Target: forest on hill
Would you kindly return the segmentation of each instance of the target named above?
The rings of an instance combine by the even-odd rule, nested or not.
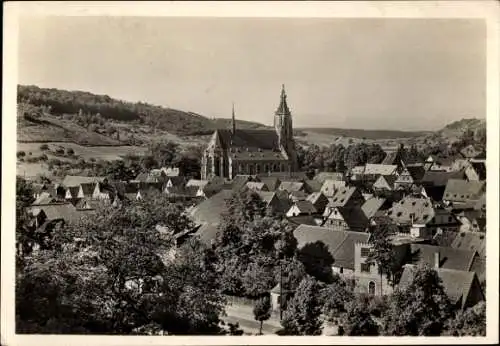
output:
[[[225,119],[211,119],[195,113],[138,102],[130,102],[114,99],[107,95],[97,95],[89,92],[79,91],[71,91],[52,88],[42,88],[35,86],[18,85],[17,104],[28,105],[35,107],[42,107],[41,114],[62,117],[81,123],[89,122],[97,124],[110,121],[149,126],[155,130],[164,130],[177,135],[206,135],[222,124],[229,125],[229,121]],[[237,124],[244,128],[264,127],[260,124],[246,121]]]

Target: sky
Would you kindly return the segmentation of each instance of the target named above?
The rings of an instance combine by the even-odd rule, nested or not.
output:
[[[92,92],[134,102],[140,101],[197,113],[210,117],[230,118],[233,101],[238,119],[255,121],[270,125],[279,102],[281,84],[285,85],[295,127],[328,127],[401,130],[436,130],[453,121],[472,117],[485,118],[486,100],[486,29],[483,20],[460,19],[288,18],[197,18],[135,17],[25,17],[20,20],[18,55],[18,83],[23,84]]]

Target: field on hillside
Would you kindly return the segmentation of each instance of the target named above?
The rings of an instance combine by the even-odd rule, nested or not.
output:
[[[340,144],[346,147],[352,144],[365,143],[369,144],[374,143],[378,144],[386,151],[396,151],[400,144],[409,145],[414,142],[416,142],[416,138],[409,137],[409,138],[374,139],[365,139],[354,137],[345,137],[327,133],[317,132],[312,130],[302,131],[302,135],[295,137],[296,142],[305,147],[310,145],[329,146],[333,144],[340,145]]]

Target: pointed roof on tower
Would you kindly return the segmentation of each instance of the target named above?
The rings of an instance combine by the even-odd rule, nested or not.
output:
[[[234,135],[236,131],[236,122],[235,117],[234,102],[232,104],[232,134]]]
[[[286,96],[285,87],[283,83],[281,92],[280,103],[276,111],[276,115],[289,115],[290,113],[286,100]]]

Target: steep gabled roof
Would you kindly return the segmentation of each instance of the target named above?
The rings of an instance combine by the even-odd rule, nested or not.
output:
[[[395,175],[380,175],[375,182],[374,181],[373,187],[379,188],[386,185],[391,189],[394,189],[394,185],[398,177]]]
[[[346,208],[338,207],[340,208],[335,208],[329,216],[328,219],[334,219],[336,216],[336,212],[338,212],[342,218],[346,223],[351,230],[356,231],[360,230],[364,230],[369,226],[369,221],[362,210],[360,206],[356,206],[352,208]]]
[[[422,165],[408,165],[407,164],[406,169],[414,181],[420,181],[426,172],[424,166]]]
[[[278,187],[281,182],[278,177],[268,176],[259,176],[259,181],[265,184],[269,190],[270,191],[275,191]]]
[[[323,183],[322,187],[321,187],[320,191],[327,196],[333,196],[335,192],[336,191],[347,186],[345,181],[337,180],[326,179]]]
[[[458,233],[451,245],[452,248],[458,249],[462,250],[475,251],[481,256],[486,256],[486,235],[481,232],[467,232],[463,231]]]
[[[431,200],[427,198],[422,198],[409,196],[398,202],[394,202],[392,206],[387,213],[388,216],[396,222],[404,224],[412,222],[412,214],[413,216],[413,223],[426,224],[432,220],[435,215],[435,211],[433,206]]]
[[[427,171],[420,180],[421,184],[436,186],[446,186],[446,185],[450,179],[461,179],[464,177],[464,173],[460,171],[454,172]]]
[[[371,218],[372,217],[383,207],[387,200],[384,198],[373,197],[369,199],[365,201],[365,202],[361,207],[362,210],[367,218]]]
[[[333,180],[340,181],[344,180],[344,174],[340,172],[319,172],[319,173],[315,175],[313,179],[321,184],[322,184],[327,180]]]
[[[373,164],[367,163],[364,170],[363,174],[366,175],[393,175],[396,171],[398,167],[395,165]]]
[[[449,269],[437,268],[436,272],[442,282],[444,290],[447,295],[453,304],[458,304],[463,307],[469,295],[470,290],[474,282],[477,278],[476,274],[473,272]],[[399,287],[404,289],[409,285],[412,280],[416,267],[416,266],[408,264],[405,266],[399,282]]]
[[[302,214],[312,214],[317,212],[316,208],[314,206],[310,201],[306,200],[299,200],[294,203],[294,204]]]
[[[461,250],[450,247],[445,247],[422,244],[411,244],[412,260],[414,264],[426,264],[433,267],[435,264],[435,254],[439,253],[440,268],[460,270],[468,271],[471,267],[473,259],[477,252],[473,251]]]
[[[51,194],[47,192],[42,192],[38,198],[32,203],[32,205],[36,205],[53,203],[55,200],[55,198],[51,196]]]
[[[355,187],[347,187],[339,189],[330,199],[329,197],[329,202],[328,206],[331,207],[344,207],[352,197],[357,194],[361,195],[360,191]]]
[[[196,223],[201,224],[207,223],[216,224],[220,223],[221,219],[221,214],[226,213],[228,210],[226,203],[226,201],[233,197],[233,190],[223,190],[218,193],[203,201],[191,210],[189,214],[190,216]]]
[[[235,133],[233,134],[231,129],[219,129],[215,131],[223,149],[227,149],[231,147],[236,148],[260,148],[264,150],[276,150],[279,146],[277,133],[273,130],[250,130],[236,129]]]
[[[334,259],[334,266],[338,267],[342,267],[354,270],[354,244],[359,243],[365,243],[369,241],[370,233],[346,231],[339,231],[317,226],[299,225],[294,231],[294,235],[298,242],[298,248],[302,248],[304,245],[318,241],[323,242],[328,248],[330,253]]]
[[[279,186],[279,190],[291,192],[295,191],[299,191],[304,188],[304,184],[303,182],[289,181],[282,181],[280,185]]]
[[[444,199],[456,202],[464,202],[472,200],[478,200],[481,196],[485,189],[485,181],[470,181],[454,179],[450,179],[447,184],[445,190],[443,198]]]

